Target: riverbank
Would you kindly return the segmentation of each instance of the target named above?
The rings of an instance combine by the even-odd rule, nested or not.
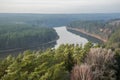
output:
[[[67,29],[68,30],[72,32],[75,31],[83,34],[84,36],[82,37],[85,37],[85,35],[91,37],[95,38],[105,43],[107,42],[107,40],[100,37],[100,36],[93,34],[87,32],[81,29],[76,28],[66,27]]]
[[[49,48],[53,48],[56,43],[56,42],[59,38],[60,37],[55,37],[57,38],[53,40],[46,43],[35,45],[37,46],[32,46],[25,48],[18,48],[6,50],[0,50],[0,58],[3,58],[9,55],[16,56],[20,53],[22,53],[27,50],[37,51],[42,50],[44,50],[48,48],[49,46]]]

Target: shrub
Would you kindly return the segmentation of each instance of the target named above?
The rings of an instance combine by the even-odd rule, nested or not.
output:
[[[115,69],[116,65],[115,67],[116,62],[115,58],[115,54],[110,50],[99,48],[91,48],[90,52],[88,53],[86,57],[84,62],[91,66],[91,68],[95,76],[96,80],[116,80],[116,75],[115,77],[116,72]]]
[[[94,80],[94,76],[91,69],[89,65],[85,64],[83,64],[79,66],[77,64],[73,69],[71,75],[71,80]]]

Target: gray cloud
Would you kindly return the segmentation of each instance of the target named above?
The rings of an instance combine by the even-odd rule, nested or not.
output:
[[[4,13],[8,12],[15,13],[13,12],[22,13],[109,13],[120,12],[120,0],[0,0],[0,12]]]

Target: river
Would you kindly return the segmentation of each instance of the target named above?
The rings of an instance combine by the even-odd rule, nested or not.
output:
[[[56,27],[54,28],[56,31],[59,37],[59,38],[56,43],[55,48],[57,48],[62,44],[76,44],[74,45],[79,44],[81,45],[82,44],[83,45],[89,41],[87,39],[75,34],[68,31],[67,30],[65,26],[61,26],[63,27]]]
[[[58,48],[61,44],[76,44],[74,45],[78,44],[82,44],[83,45],[89,41],[87,39],[75,34],[68,31],[67,30],[65,26],[61,26],[63,27],[56,27],[54,28],[56,31],[59,37],[59,39],[57,40],[54,48]],[[25,50],[27,49],[20,50],[22,49],[18,50],[20,49],[16,50],[15,50],[4,52],[0,52],[3,54],[0,54],[0,58],[6,57],[6,56],[10,54],[14,56],[18,55],[19,53],[24,51]],[[36,50],[40,47],[37,48],[36,46],[34,49],[30,48],[32,50],[36,49],[34,50]],[[53,45],[54,46],[53,44],[49,44],[49,45]],[[46,44],[48,44],[47,42]]]

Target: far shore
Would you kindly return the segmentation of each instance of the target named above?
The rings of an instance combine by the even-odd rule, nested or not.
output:
[[[72,30],[77,31],[83,34],[96,38],[104,42],[104,43],[108,41],[107,40],[102,38],[102,37],[99,36],[94,34],[89,33],[81,29],[68,27],[66,28]]]

